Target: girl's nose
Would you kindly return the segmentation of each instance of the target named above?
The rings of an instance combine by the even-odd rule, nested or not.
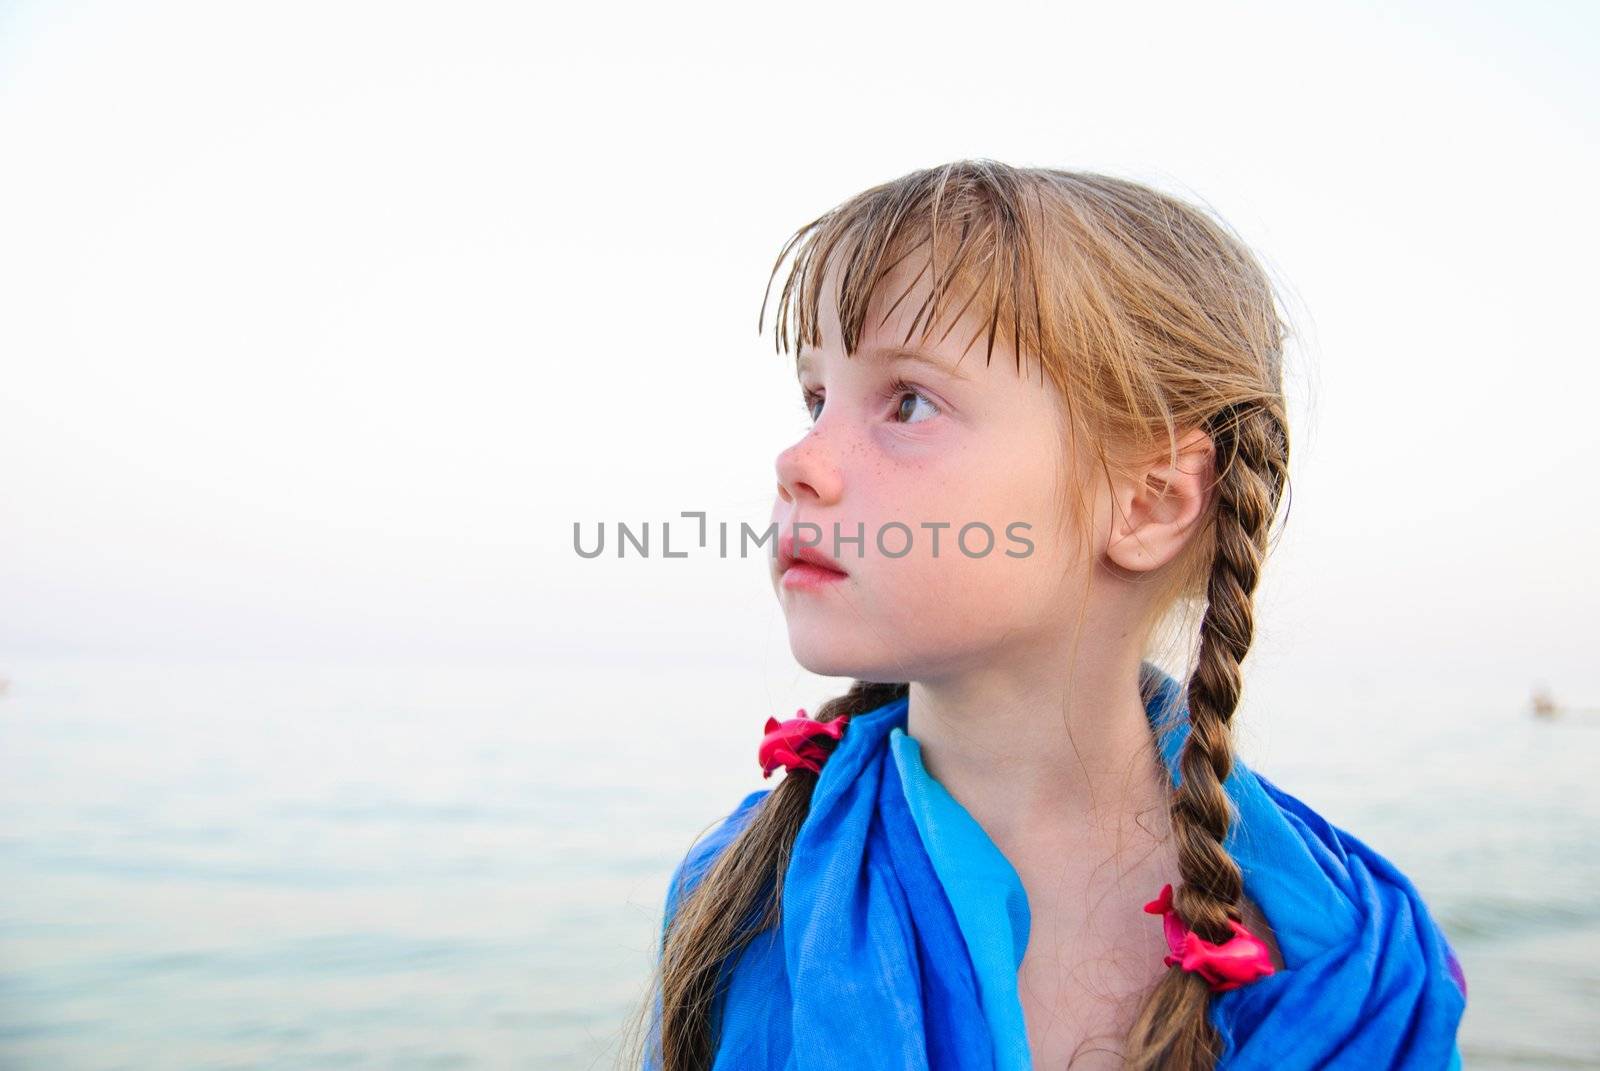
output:
[[[842,491],[842,476],[828,444],[814,429],[793,445],[780,453],[777,459],[778,495],[781,500],[791,502],[805,500],[824,505],[837,501]]]

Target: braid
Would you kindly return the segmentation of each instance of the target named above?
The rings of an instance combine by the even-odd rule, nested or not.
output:
[[[753,938],[780,923],[783,882],[794,842],[809,810],[818,775],[806,770],[791,770],[753,810],[747,824],[720,853],[702,878],[683,895],[667,924],[663,952],[657,967],[663,1015],[653,1057],[661,1071],[687,1071],[711,1066],[717,1046],[712,1019],[713,1002],[725,981],[725,968]],[[879,683],[855,680],[845,694],[828,699],[816,710],[815,721],[825,722],[874,710],[909,692],[909,683]],[[635,1030],[649,1011],[643,1007],[634,1013]]]
[[[1231,722],[1242,692],[1241,663],[1250,647],[1254,630],[1253,596],[1268,547],[1268,534],[1287,476],[1287,439],[1281,414],[1260,401],[1227,407],[1207,424],[1217,449],[1216,537],[1197,663],[1187,690],[1190,729],[1179,760],[1181,779],[1172,796],[1171,815],[1182,882],[1173,893],[1178,914],[1203,938],[1220,943],[1230,936],[1226,920],[1242,918],[1243,884],[1239,867],[1223,846],[1233,812],[1224,784],[1233,766]],[[1145,1004],[1130,1036],[1129,1068],[1211,1069],[1221,1054],[1220,1040],[1208,1018],[1210,987],[1195,973],[1171,969]]]
[[[854,680],[844,695],[831,698],[820,705],[813,719],[820,722],[827,722],[842,716],[855,716],[878,708],[908,693],[909,686],[907,682],[880,683]]]

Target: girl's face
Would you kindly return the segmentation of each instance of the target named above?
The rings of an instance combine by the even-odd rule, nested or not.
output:
[[[1074,625],[1079,597],[1069,595],[1086,567],[1068,534],[1058,494],[1069,477],[1065,408],[1051,382],[1026,365],[1019,374],[1014,350],[996,338],[992,360],[985,365],[986,327],[968,314],[946,334],[942,323],[923,343],[913,334],[910,357],[899,347],[926,295],[926,274],[883,324],[884,304],[904,291],[915,269],[908,257],[874,295],[856,353],[844,356],[831,277],[823,289],[820,348],[800,348],[797,380],[812,423],[804,436],[777,456],[778,490],[772,516],[780,538],[771,573],[797,661],[814,673],[874,681],[932,681],[1014,656],[1025,648],[1053,649]],[[786,551],[810,542],[846,575],[790,566]],[[961,308],[965,294],[946,308]]]

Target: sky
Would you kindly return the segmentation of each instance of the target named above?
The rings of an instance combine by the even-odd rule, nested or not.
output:
[[[1312,680],[1358,699],[1390,690],[1514,706],[1540,683],[1575,705],[1600,706],[1595,679],[1597,343],[1577,318],[1593,297],[1600,243],[1597,8],[1580,4],[991,4],[634,5],[171,4],[7,3],[0,23],[0,658],[47,655],[543,660],[599,669],[647,659],[783,661],[783,621],[761,559],[581,560],[572,549],[573,524],[653,524],[699,509],[713,522],[765,524],[775,489],[774,457],[806,427],[791,369],[756,323],[773,261],[792,230],[859,190],[911,170],[969,156],[1131,177],[1211,208],[1247,240],[1286,295],[1294,499],[1260,591],[1254,673],[1288,687]]]

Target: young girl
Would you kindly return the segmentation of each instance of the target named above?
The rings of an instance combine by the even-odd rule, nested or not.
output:
[[[1108,176],[969,160],[909,174],[860,194],[799,230],[777,260],[801,244],[778,305],[777,343],[793,355],[810,428],[777,458],[773,579],[796,659],[814,673],[855,679],[812,717],[768,718],[751,743],[774,786],[752,792],[678,864],[670,884],[643,1066],[668,1071],[695,1069],[1447,1068],[1459,1065],[1455,1037],[1467,986],[1453,954],[1410,881],[1381,856],[1236,760],[1229,735],[1253,630],[1252,600],[1287,480],[1289,438],[1280,376],[1284,331],[1267,277],[1245,245],[1204,212],[1145,186]],[[1203,608],[1182,682],[1150,661],[1155,639]]]

